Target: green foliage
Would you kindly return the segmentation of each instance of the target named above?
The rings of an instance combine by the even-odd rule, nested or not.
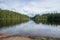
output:
[[[34,21],[37,23],[44,21],[47,21],[47,16],[37,15],[34,17]]]
[[[53,22],[51,21],[56,22],[60,21],[60,13],[55,13],[57,14],[50,14],[47,19],[48,21]]]
[[[37,23],[49,23],[58,24],[56,23],[60,24],[59,21],[60,23],[60,13],[48,13],[46,14],[41,15],[37,15],[34,17],[34,21]]]
[[[12,25],[24,22],[29,20],[29,17],[23,14],[22,14],[15,12],[7,10],[1,10],[0,8],[0,27],[3,26]]]

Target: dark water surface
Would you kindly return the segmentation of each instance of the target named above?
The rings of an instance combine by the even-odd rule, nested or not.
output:
[[[60,38],[60,25],[53,25],[45,24],[41,23],[37,24],[33,21],[27,21],[29,22],[18,24],[13,26],[5,27],[0,28],[0,33],[9,34],[14,34],[21,35],[25,35],[38,36],[42,36],[51,37],[55,37]]]

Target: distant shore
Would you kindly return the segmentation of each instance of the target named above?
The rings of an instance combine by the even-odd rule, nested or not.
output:
[[[36,37],[26,36],[14,35],[4,34],[0,34],[0,40],[60,40],[60,38],[56,38],[46,37]]]

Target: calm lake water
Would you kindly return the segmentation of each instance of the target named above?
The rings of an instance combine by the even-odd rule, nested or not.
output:
[[[60,25],[50,25],[41,23],[37,24],[33,21],[29,21],[24,23],[23,23],[12,26],[0,28],[0,33],[10,34],[23,35],[38,36],[42,36],[51,37],[55,37],[60,38]]]

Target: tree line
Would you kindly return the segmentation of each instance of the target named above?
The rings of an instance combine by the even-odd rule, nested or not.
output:
[[[35,15],[32,19],[36,22],[52,22],[50,23],[54,22],[57,23],[55,22],[60,22],[60,13],[45,13],[47,14],[38,15],[40,14]]]
[[[30,18],[26,15],[20,13],[7,10],[4,10],[0,9],[0,26],[12,25],[15,24],[24,22],[29,20]]]

